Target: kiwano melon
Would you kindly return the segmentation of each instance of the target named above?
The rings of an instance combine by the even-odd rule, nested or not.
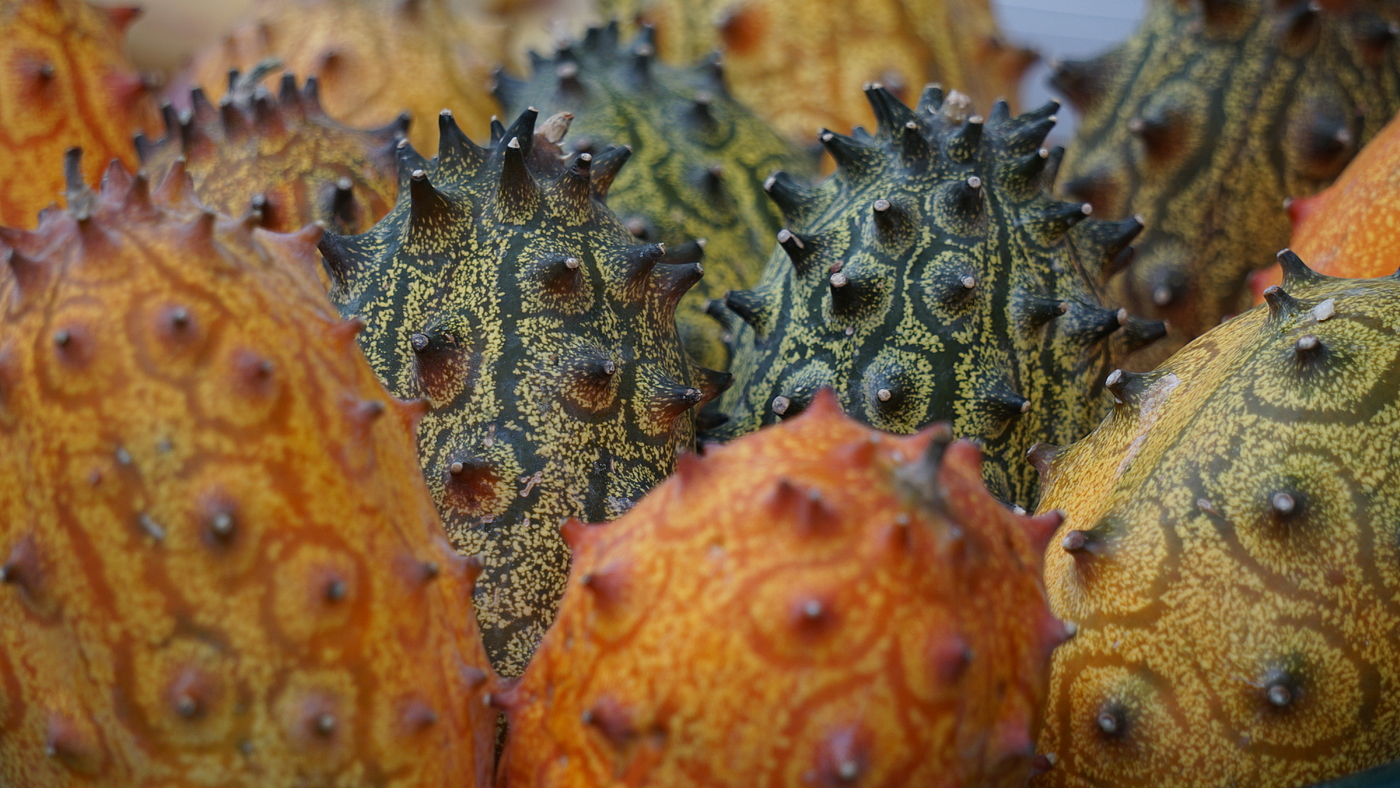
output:
[[[1284,284],[1266,291],[1267,302],[1199,338],[1151,374],[1113,373],[1107,383],[1115,411],[1089,438],[1051,457],[1041,509],[1062,509],[1066,519],[1046,555],[1046,582],[1053,610],[1078,626],[1078,635],[1055,651],[1051,693],[1039,745],[1056,764],[1035,786],[1291,788],[1400,758],[1400,475],[1400,279],[1344,280],[1315,275],[1295,254],[1283,252]]]
[[[156,191],[114,163],[97,196],[83,186],[77,159],[70,158],[69,210],[47,210],[36,232],[0,229],[0,733],[0,784],[8,786],[262,786],[370,784],[418,788],[489,784],[496,714],[481,703],[492,679],[470,615],[473,564],[452,552],[417,468],[411,428],[422,408],[392,399],[378,383],[353,342],[357,324],[340,321],[315,278],[316,228],[293,235],[274,234],[202,209],[178,164]]]
[[[1131,369],[1149,370],[1173,351],[1250,304],[1245,280],[1250,271],[1272,263],[1272,253],[1288,244],[1289,227],[1284,198],[1308,196],[1329,184],[1366,141],[1378,133],[1400,107],[1400,47],[1395,46],[1400,10],[1388,0],[1164,0],[1151,3],[1140,29],[1119,47],[1093,60],[1061,63],[1052,81],[1086,115],[1059,173],[1062,190],[1112,220],[1141,214],[1146,224],[1133,264],[1111,284],[1110,295],[1134,311],[1169,322],[1172,336],[1137,355]]]
[[[422,468],[454,545],[465,554],[480,554],[486,568],[476,589],[477,613],[492,662],[504,675],[518,675],[552,618],[567,576],[570,555],[557,530],[562,519],[573,516],[603,521],[623,513],[672,469],[677,451],[694,443],[696,408],[717,396],[728,376],[697,368],[685,357],[673,318],[681,297],[704,273],[694,257],[668,258],[662,245],[639,243],[602,202],[627,150],[564,157],[558,144],[568,126],[565,116],[552,117],[536,134],[536,112],[527,109],[508,130],[496,123],[489,146],[480,148],[463,134],[448,112],[440,116],[440,146],[433,162],[424,161],[406,142],[400,148],[400,200],[387,217],[364,235],[346,237],[327,234],[320,245],[333,283],[331,297],[345,316],[360,316],[369,325],[358,339],[376,373],[397,396],[427,398],[429,411],[418,428]]]
[[[1022,787],[1033,766],[1030,725],[1041,703],[1049,652],[1067,634],[1064,624],[1048,614],[1040,583],[1040,550],[1061,519],[1056,513],[1033,518],[1014,514],[988,494],[980,478],[978,450],[968,441],[951,442],[945,425],[909,437],[881,434],[842,415],[834,396],[826,391],[798,418],[681,462],[678,472],[618,521],[594,527],[571,521],[563,529],[576,557],[561,612],[519,684],[494,700],[506,708],[511,732],[497,777],[501,788],[599,788],[603,786],[760,787],[868,785]]]

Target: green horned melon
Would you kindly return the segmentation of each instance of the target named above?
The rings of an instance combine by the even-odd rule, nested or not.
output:
[[[775,169],[808,179],[816,174],[816,159],[787,142],[752,112],[730,96],[717,59],[710,58],[687,70],[656,62],[653,30],[645,26],[627,47],[620,46],[616,23],[589,30],[581,42],[564,45],[550,60],[535,56],[533,74],[525,83],[499,73],[496,94],[509,114],[534,105],[547,115],[557,112],[574,112],[572,148],[597,155],[618,145],[630,148],[634,163],[619,175],[610,192],[609,205],[640,239],[672,245],[703,239],[707,275],[682,301],[677,320],[688,351],[697,362],[722,370],[728,362],[719,326],[704,314],[705,303],[729,290],[755,285],[774,234],[782,225],[781,216],[765,197],[761,184]]]
[[[1200,337],[1152,373],[1109,375],[1114,412],[1092,435],[1050,459],[1041,510],[1062,510],[1066,518],[1046,554],[1047,588],[1055,614],[1077,624],[1077,635],[1054,653],[1051,695],[1039,744],[1056,765],[1033,785],[1051,788],[1182,787],[1293,788],[1400,758],[1400,278],[1339,280],[1314,273],[1291,252],[1280,253],[1285,282],[1266,291],[1267,302]]]
[[[505,675],[518,675],[551,620],[567,579],[570,552],[557,531],[564,517],[611,520],[667,475],[678,451],[694,441],[696,408],[716,396],[729,377],[696,367],[685,356],[673,318],[679,298],[704,274],[698,261],[667,262],[663,245],[638,243],[602,201],[627,151],[563,156],[558,144],[567,128],[565,116],[555,116],[535,133],[536,111],[526,110],[509,130],[493,123],[492,142],[485,150],[470,142],[446,111],[440,116],[438,156],[427,163],[406,142],[400,145],[400,200],[388,216],[363,236],[326,236],[320,244],[332,282],[331,297],[343,314],[367,322],[359,342],[377,373],[396,396],[426,398],[430,407],[418,430],[423,469],[454,546],[465,554],[480,554],[485,568],[476,592],[478,617],[492,662]]]
[[[1149,369],[1188,341],[1250,305],[1244,281],[1251,270],[1272,264],[1271,253],[1289,243],[1290,229],[1284,199],[1310,195],[1325,187],[1400,108],[1400,49],[1396,45],[1400,7],[1384,0],[1317,2],[1310,0],[1156,0],[1138,31],[1127,42],[1091,61],[1069,61],[1058,66],[1052,81],[1085,116],[1060,172],[1061,190],[1091,204],[1107,219],[1141,214],[1147,223],[1134,263],[1111,284],[1110,293],[1136,312],[1168,321],[1172,335],[1133,359],[1133,369]]]
[[[720,440],[734,437],[798,413],[820,387],[832,386],[848,413],[879,429],[906,434],[937,420],[951,420],[956,434],[980,439],[988,457],[983,471],[994,495],[1026,507],[1034,503],[1038,478],[1023,454],[1037,441],[1067,442],[1088,433],[1101,414],[1095,395],[1115,358],[1164,334],[1165,328],[1100,304],[1096,284],[1131,257],[1130,242],[1143,227],[1135,218],[1112,224],[1088,219],[1089,206],[1052,200],[1044,189],[1045,170],[1061,153],[1040,147],[1055,118],[1056,103],[1014,118],[1001,102],[987,119],[971,113],[966,97],[930,86],[913,111],[877,84],[866,90],[879,122],[874,135],[858,128],[854,138],[822,130],[820,140],[838,164],[835,175],[808,191],[780,172],[768,180],[766,188],[788,223],[756,289],[729,293],[712,311],[733,332],[735,382],[720,405],[731,419],[713,432]]]

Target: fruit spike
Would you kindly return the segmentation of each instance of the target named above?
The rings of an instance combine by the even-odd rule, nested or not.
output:
[[[772,206],[764,196],[772,170],[781,167],[806,180],[816,175],[815,159],[784,140],[745,107],[729,97],[722,78],[717,80],[703,64],[684,70],[653,61],[642,53],[655,51],[650,28],[643,28],[628,46],[620,43],[616,23],[590,30],[581,41],[566,44],[551,58],[536,57],[532,74],[526,82],[498,72],[496,94],[509,113],[534,105],[545,113],[571,112],[574,148],[603,157],[625,140],[633,163],[601,189],[611,209],[643,240],[665,243],[670,249],[699,238],[704,247],[706,276],[682,301],[677,319],[685,347],[694,360],[709,367],[724,368],[729,364],[720,327],[703,313],[707,302],[731,290],[754,285],[774,234],[782,227],[781,202]],[[802,188],[789,177],[777,190]]]
[[[65,185],[57,168],[49,166],[67,149],[80,146],[89,152],[82,176],[94,182],[112,157],[134,167],[136,158],[128,143],[133,132],[156,129],[159,115],[143,81],[124,53],[123,29],[135,14],[134,9],[104,9],[80,0],[7,0],[0,9],[0,107],[7,108],[0,116],[0,226],[33,228],[40,210],[54,203]]]
[[[376,785],[412,787],[490,784],[496,715],[482,701],[494,683],[471,618],[470,596],[477,567],[451,550],[418,469],[412,435],[418,408],[385,393],[352,341],[357,325],[341,321],[315,278],[317,227],[284,236],[209,212],[193,199],[193,184],[178,164],[156,189],[113,163],[98,194],[70,183],[69,211],[49,210],[37,231],[0,230],[0,256],[27,261],[19,278],[0,268],[0,727],[0,784],[40,787],[88,783],[119,788],[148,786],[332,784],[345,774],[372,775]]]
[[[319,104],[317,80],[309,78],[300,90],[292,73],[283,73],[277,94],[234,72],[229,77],[237,86],[215,109],[199,88],[192,92],[189,113],[179,114],[168,104],[164,107],[165,137],[153,142],[138,134],[135,143],[143,165],[155,180],[160,180],[177,159],[185,159],[185,170],[194,178],[197,196],[206,206],[237,217],[256,210],[261,226],[284,233],[318,221],[341,233],[365,231],[388,212],[396,197],[396,145],[409,129],[406,115],[382,129],[364,131],[348,128],[328,118]]]
[[[1057,651],[1039,747],[1055,767],[1031,784],[1037,788],[1232,785],[1241,788],[1290,788],[1400,758],[1400,644],[1393,636],[1400,624],[1400,422],[1395,417],[1400,389],[1400,277],[1354,281],[1320,276],[1287,250],[1280,255],[1287,278],[1271,297],[1288,308],[1256,307],[1202,336],[1148,375],[1114,372],[1106,383],[1114,408],[1107,420],[1084,441],[1045,457],[1047,479],[1039,509],[1064,512],[1065,520],[1046,551],[1046,580],[1052,608],[1077,626],[1077,635]]]
[[[199,52],[184,74],[175,79],[166,97],[184,111],[192,88],[202,87],[213,103],[223,99],[231,70],[272,72],[258,67],[272,60],[294,74],[319,78],[320,98],[331,118],[354,128],[372,128],[392,124],[406,109],[415,121],[409,139],[422,150],[436,147],[437,127],[430,121],[443,108],[451,109],[465,128],[483,127],[499,109],[487,91],[491,66],[503,57],[504,36],[499,24],[484,13],[446,0],[256,0],[247,19],[223,42]]]
[[[1118,48],[1094,60],[1061,64],[1051,80],[1085,115],[1060,172],[1060,190],[1075,199],[1092,203],[1097,216],[1119,220],[1140,212],[1146,223],[1135,257],[1105,291],[1108,297],[1147,317],[1167,320],[1172,333],[1128,361],[1133,369],[1149,369],[1184,344],[1248,305],[1246,277],[1289,241],[1284,197],[1305,197],[1327,185],[1359,149],[1400,109],[1400,53],[1393,42],[1400,16],[1383,0],[1343,2],[1215,0],[1152,3],[1139,30]]]
[[[770,0],[602,0],[601,16],[656,26],[656,48],[664,62],[688,62],[710,57],[709,72],[725,75],[735,98],[756,111],[792,140],[805,140],[817,126],[841,130],[870,123],[870,109],[856,98],[831,92],[834,85],[857,85],[879,80],[896,87],[897,94],[934,79],[971,93],[980,104],[988,107],[997,96],[1016,96],[1022,74],[1037,59],[1035,53],[1007,44],[1000,34],[989,0],[863,0],[822,6],[819,14],[803,4]]]
[[[861,785],[1020,786],[1032,770],[1030,724],[1041,704],[1049,654],[1067,636],[1065,625],[1048,614],[1040,585],[1041,554],[1060,517],[1015,515],[989,495],[981,480],[979,451],[938,424],[914,436],[883,435],[842,415],[835,397],[826,390],[795,420],[681,460],[676,473],[616,522],[588,527],[573,519],[562,527],[575,559],[559,616],[519,684],[493,700],[506,709],[510,733],[497,776],[501,788],[598,786]]]
[[[1392,121],[1356,157],[1331,187],[1311,197],[1288,200],[1285,204],[1293,225],[1291,247],[1321,273],[1337,276],[1363,278],[1384,276],[1394,272],[1400,264],[1400,234],[1392,230],[1400,201],[1392,183],[1400,168],[1400,123]],[[1282,282],[1282,269],[1272,266],[1250,277],[1256,303],[1262,303],[1263,289]]]
[[[555,116],[535,131],[537,113],[529,108],[485,150],[470,142],[449,114],[441,115],[439,156],[426,162],[405,142],[400,149],[401,199],[387,217],[366,234],[351,238],[327,233],[320,246],[333,283],[331,296],[343,314],[363,316],[368,328],[357,338],[380,378],[400,397],[425,397],[431,406],[419,427],[420,460],[454,546],[466,554],[482,554],[486,568],[477,588],[477,613],[493,663],[504,675],[518,675],[552,618],[567,577],[569,555],[556,530],[566,516],[602,520],[618,516],[670,471],[677,451],[693,444],[696,408],[717,396],[729,376],[697,368],[685,357],[673,320],[678,299],[701,275],[697,250],[638,243],[600,200],[576,181],[600,176],[601,158],[565,160],[558,143],[567,124]]]
[[[1038,478],[1023,456],[1037,441],[1064,445],[1085,435],[1103,412],[1096,392],[1121,355],[1164,334],[1164,327],[1098,304],[1097,277],[1127,253],[1141,222],[1098,222],[1084,205],[1057,202],[1045,193],[1040,167],[1026,167],[1026,156],[1045,165],[1053,156],[1040,147],[1055,117],[1056,103],[1015,118],[999,103],[987,119],[973,114],[965,96],[932,87],[913,111],[878,84],[866,90],[881,125],[851,137],[821,134],[840,164],[835,174],[812,190],[786,185],[780,198],[790,217],[756,289],[731,293],[710,309],[733,335],[735,383],[720,406],[731,418],[710,434],[727,440],[799,412],[818,388],[831,385],[851,415],[883,430],[908,433],[936,420],[951,420],[956,434],[980,439],[989,461],[982,466],[994,495],[1027,507],[1036,501]]]

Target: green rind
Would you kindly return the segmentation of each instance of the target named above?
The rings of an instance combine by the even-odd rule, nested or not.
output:
[[[1141,214],[1147,224],[1134,263],[1109,286],[1109,295],[1139,314],[1169,321],[1172,336],[1132,361],[1134,369],[1148,370],[1192,339],[1250,305],[1245,279],[1250,271],[1271,264],[1273,253],[1288,244],[1290,229],[1284,199],[1307,196],[1330,184],[1359,149],[1400,109],[1400,48],[1394,44],[1400,9],[1379,0],[1353,0],[1342,11],[1313,3],[1264,0],[1211,0],[1190,2],[1150,2],[1146,19],[1129,41],[1091,61],[1061,63],[1052,81],[1086,114],[1061,168],[1061,191],[1091,203],[1106,219]]]
[[[1085,435],[1102,414],[1096,395],[1118,356],[1161,335],[1164,328],[1101,306],[1095,281],[1121,261],[1140,224],[1086,221],[1082,206],[1057,202],[1044,190],[1044,172],[1058,154],[1040,148],[1057,104],[1012,119],[1002,103],[986,121],[971,114],[965,97],[931,88],[912,112],[879,85],[866,90],[879,122],[874,136],[859,129],[854,139],[823,131],[821,139],[838,163],[837,173],[809,192],[780,180],[770,192],[789,222],[756,290],[732,294],[717,314],[733,333],[735,383],[720,405],[730,418],[713,436],[727,440],[798,412],[821,386],[834,387],[846,412],[880,429],[907,434],[934,421],[951,420],[956,434],[979,439],[988,457],[983,469],[990,489],[1001,499],[1027,507],[1035,503],[1039,479],[1024,454],[1037,442],[1065,443]]]
[[[328,235],[321,245],[333,281],[332,298],[342,313],[367,322],[359,341],[376,372],[396,396],[426,398],[429,408],[418,429],[423,469],[455,548],[481,557],[486,568],[476,588],[477,615],[492,662],[503,675],[518,675],[552,618],[568,574],[569,553],[557,530],[566,517],[607,520],[623,512],[671,470],[678,450],[693,444],[695,407],[717,394],[726,377],[697,368],[686,358],[674,326],[675,302],[703,273],[698,263],[659,264],[664,247],[639,244],[600,200],[608,182],[585,154],[565,163],[554,141],[562,130],[556,119],[534,134],[535,112],[527,110],[508,131],[496,125],[492,145],[483,151],[466,138],[446,112],[441,118],[439,155],[426,163],[405,143],[400,147],[401,198],[393,211],[367,234],[346,238]]]
[[[626,46],[621,45],[616,24],[590,29],[582,40],[562,47],[551,59],[534,56],[532,73],[526,82],[498,73],[496,94],[509,114],[533,106],[547,116],[559,112],[573,112],[572,149],[598,154],[615,145],[632,148],[632,164],[618,175],[608,194],[608,205],[639,238],[671,247],[703,238],[706,278],[682,299],[677,318],[687,350],[696,361],[713,369],[727,369],[728,357],[719,327],[703,313],[707,301],[756,282],[782,218],[765,197],[763,182],[776,169],[807,179],[816,176],[816,159],[791,145],[728,93],[717,59],[710,58],[686,70],[655,61],[651,28],[646,28]]]

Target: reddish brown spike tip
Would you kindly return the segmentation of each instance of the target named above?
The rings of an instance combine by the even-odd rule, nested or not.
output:
[[[836,394],[830,387],[821,387],[816,393],[802,413],[812,420],[816,420],[836,418],[846,418]]]
[[[1062,450],[1059,446],[1043,442],[1037,442],[1027,452],[1027,458],[1036,469],[1043,481],[1050,473],[1054,461]]]
[[[366,326],[366,322],[361,316],[353,316],[347,320],[335,323],[328,331],[333,340],[344,346],[352,345],[359,334]]]
[[[1052,510],[1035,516],[1022,519],[1026,532],[1030,539],[1031,545],[1036,554],[1043,556],[1055,534],[1065,520],[1065,514],[1059,510]]]
[[[392,399],[393,406],[402,416],[412,431],[416,431],[418,425],[431,409],[429,401],[424,398],[402,399],[396,397]]]
[[[579,584],[591,591],[599,610],[606,612],[613,611],[619,608],[626,599],[627,573],[625,568],[619,565],[611,565],[584,572],[579,577]]]
[[[704,470],[704,460],[697,452],[682,450],[677,454],[675,475],[683,487],[695,483],[700,477]]]
[[[591,527],[575,517],[569,517],[563,521],[560,527],[561,536],[573,552],[577,554],[589,533]]]
[[[128,27],[141,15],[142,11],[141,7],[122,6],[120,7],[107,7],[103,9],[107,14],[113,25],[117,28],[118,32],[125,32]]]

